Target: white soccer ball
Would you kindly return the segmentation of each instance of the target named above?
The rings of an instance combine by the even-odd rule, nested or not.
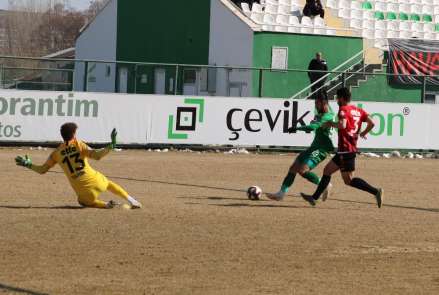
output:
[[[262,189],[260,187],[256,186],[250,186],[247,191],[247,195],[248,199],[253,201],[260,200],[260,199],[262,195]]]

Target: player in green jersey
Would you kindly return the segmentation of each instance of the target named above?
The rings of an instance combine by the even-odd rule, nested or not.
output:
[[[309,125],[301,127],[293,127],[289,129],[290,134],[297,131],[303,131],[307,132],[314,131],[315,135],[314,139],[310,147],[298,156],[290,168],[288,173],[285,178],[279,191],[274,194],[267,194],[267,198],[274,200],[281,201],[293,183],[297,173],[309,181],[317,185],[319,184],[320,179],[316,174],[311,171],[323,161],[324,161],[329,154],[335,150],[331,138],[331,128],[323,127],[323,123],[334,121],[334,115],[328,103],[327,95],[325,91],[321,91],[316,98],[315,102],[316,112],[317,110],[314,120]],[[326,200],[329,194],[330,185],[323,195],[321,200]]]

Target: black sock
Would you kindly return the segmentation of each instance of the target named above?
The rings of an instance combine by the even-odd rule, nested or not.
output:
[[[370,185],[364,180],[360,178],[353,178],[350,184],[350,186],[351,186],[360,190],[362,190],[370,193],[371,194],[375,195],[378,193],[378,189],[375,188]]]
[[[319,199],[321,195],[325,190],[328,186],[330,182],[331,178],[331,176],[325,175],[323,175],[317,188],[317,189],[313,195],[313,197],[316,201],[317,200]]]

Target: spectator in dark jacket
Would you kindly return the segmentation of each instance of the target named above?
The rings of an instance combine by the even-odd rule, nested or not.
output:
[[[305,6],[303,10],[303,13],[305,16],[312,17],[319,15],[322,18],[324,18],[324,11],[323,6],[320,0],[306,0],[306,2]]]
[[[308,69],[310,71],[328,71],[328,69],[327,62],[323,59],[322,58],[322,53],[318,52],[317,54],[316,52],[316,57],[310,61]],[[320,72],[308,72],[309,80],[310,78],[310,83],[312,84],[327,74],[328,73]],[[326,78],[324,78],[317,83],[311,87],[312,92],[313,92],[321,88],[324,84],[326,80]]]

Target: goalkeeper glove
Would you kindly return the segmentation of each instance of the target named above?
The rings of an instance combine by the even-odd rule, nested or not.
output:
[[[110,149],[114,149],[116,148],[116,144],[117,132],[115,128],[114,128],[111,133],[111,140]]]
[[[25,157],[19,156],[18,155],[15,159],[16,165],[21,166],[28,168],[31,168],[32,164],[32,161],[26,154]]]

